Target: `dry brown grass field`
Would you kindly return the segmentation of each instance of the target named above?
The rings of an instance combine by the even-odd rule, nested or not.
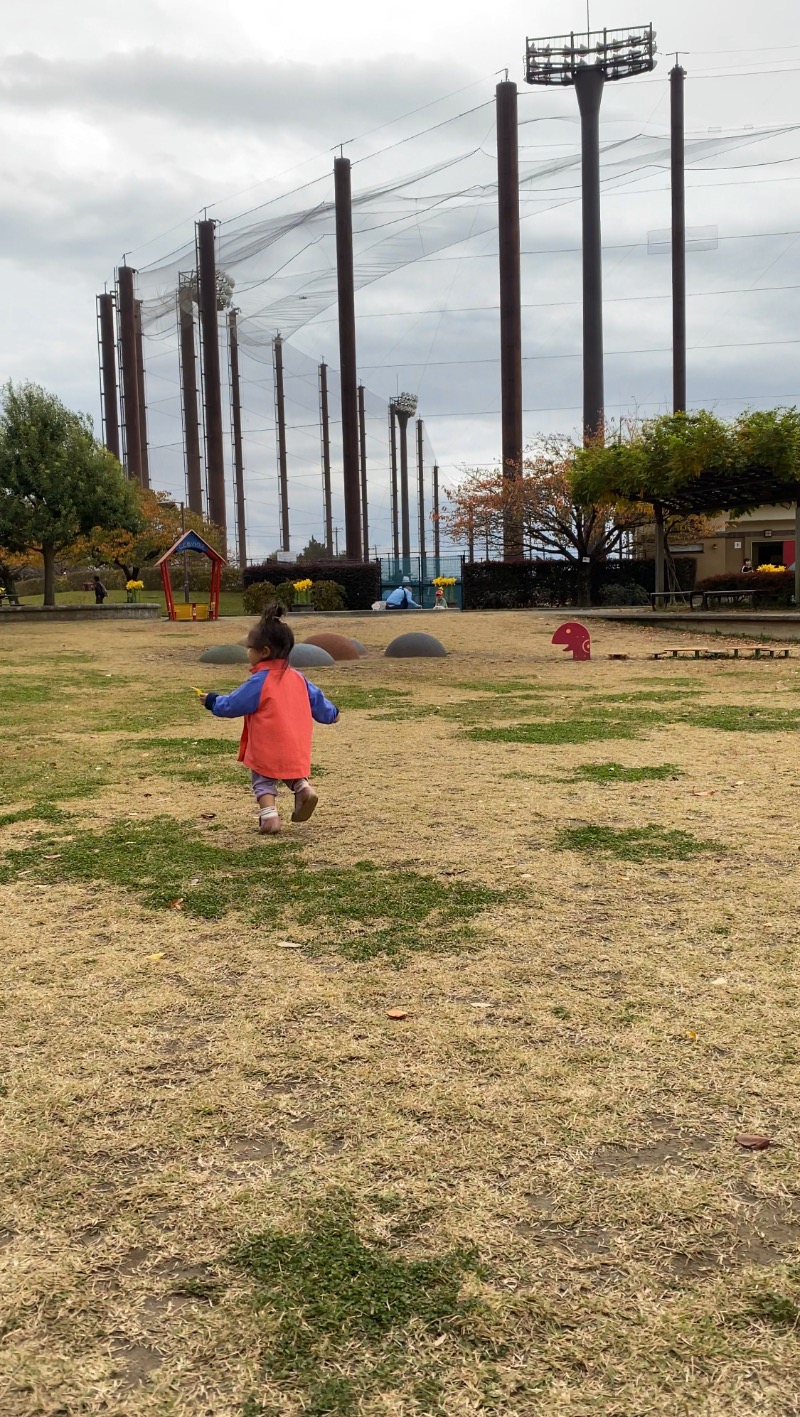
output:
[[[506,1414],[621,1417],[800,1413],[800,1225],[797,960],[800,827],[800,662],[652,662],[652,649],[681,635],[595,623],[593,662],[574,664],[548,642],[558,620],[538,614],[448,615],[414,625],[442,636],[447,659],[393,662],[381,656],[398,620],[379,616],[336,624],[368,645],[366,659],[320,672],[316,680],[343,709],[339,725],[315,730],[320,806],[310,823],[261,840],[236,749],[239,725],[204,713],[190,689],[231,687],[245,672],[197,664],[204,645],[240,638],[247,622],[4,626],[0,640],[0,835],[2,1131],[0,1412],[6,1417],[320,1417]],[[755,1154],[735,1144],[739,1133],[764,1133],[780,1144]]]

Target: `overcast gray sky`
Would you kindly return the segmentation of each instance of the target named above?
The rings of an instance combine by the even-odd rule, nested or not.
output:
[[[329,172],[334,145],[353,139],[354,182],[373,186],[482,144],[490,167],[494,138],[491,107],[383,155],[368,156],[438,121],[491,100],[498,71],[507,66],[521,88],[523,159],[532,164],[576,150],[575,95],[525,90],[521,74],[525,34],[547,35],[586,25],[584,3],[491,6],[410,0],[401,8],[340,4],[269,7],[241,0],[223,8],[206,0],[138,0],[136,7],[113,0],[35,0],[5,16],[0,43],[0,273],[0,374],[34,379],[99,418],[94,297],[127,251],[140,267],[188,239],[202,207],[224,219]],[[717,227],[719,245],[689,256],[690,398],[728,415],[745,405],[797,401],[800,366],[798,334],[800,131],[699,162],[689,175],[689,225]],[[365,382],[381,400],[402,387],[416,392],[446,482],[461,463],[492,462],[498,451],[497,290],[491,232],[447,256],[396,272],[359,292],[359,360]],[[604,141],[667,134],[670,53],[680,49],[687,72],[687,125],[691,135],[734,134],[799,122],[800,22],[787,0],[751,5],[657,0],[647,9],[594,1],[591,23],[611,27],[653,19],[662,56],[655,76],[608,88],[603,109]],[[603,193],[608,414],[665,409],[669,398],[669,261],[648,251],[648,233],[669,224],[668,172],[659,164]],[[553,180],[553,201],[523,203],[524,272],[526,432],[576,429],[580,419],[579,204],[574,190]],[[276,545],[275,468],[265,389],[259,388],[246,418],[248,486],[254,553]],[[175,397],[154,366],[147,385],[154,407],[155,485],[181,491],[180,450],[166,450]],[[320,524],[316,437],[310,410],[305,462],[298,457],[293,532],[298,547]],[[337,365],[336,327],[329,310],[291,337],[292,348]],[[373,540],[385,544],[388,530],[385,476],[375,442]],[[456,191],[460,178],[444,174],[438,190]]]

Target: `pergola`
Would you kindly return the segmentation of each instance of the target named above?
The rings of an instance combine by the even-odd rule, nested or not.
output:
[[[169,569],[169,564],[173,557],[190,552],[197,552],[207,557],[211,563],[211,578],[208,617],[211,621],[219,618],[219,609],[222,567],[227,564],[224,557],[211,546],[197,533],[191,530],[181,535],[171,548],[156,562],[156,566],[160,567],[168,617],[172,622],[179,618],[174,599]],[[192,618],[196,618],[196,605],[192,605]]]

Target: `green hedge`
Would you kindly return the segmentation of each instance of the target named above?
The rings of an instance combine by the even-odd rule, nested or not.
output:
[[[703,591],[710,590],[720,591],[731,590],[755,590],[768,593],[756,596],[756,603],[780,606],[789,606],[793,600],[795,584],[794,571],[764,572],[755,571],[751,573],[735,573],[712,576],[700,581],[696,588]]]
[[[579,603],[579,587],[580,567],[570,562],[553,559],[509,563],[497,561],[466,563],[462,568],[463,609],[498,609],[531,608],[538,606],[572,606]],[[624,595],[630,596],[623,604],[637,599],[636,586],[647,594],[655,588],[655,566],[653,560],[623,559],[593,564],[590,569],[591,603],[597,605],[612,588],[619,588],[617,599]],[[689,590],[694,587],[696,564],[693,558],[675,558],[676,573],[680,588]]]

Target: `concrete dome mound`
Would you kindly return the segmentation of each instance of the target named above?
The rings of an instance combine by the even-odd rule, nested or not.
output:
[[[360,656],[365,657],[368,652],[366,647],[358,640],[354,638],[351,638],[350,642],[357,650]]]
[[[439,640],[428,634],[420,632],[408,632],[394,639],[385,650],[385,657],[398,658],[433,658],[446,657],[448,653]]]
[[[202,652],[199,658],[201,662],[219,665],[244,664],[249,663],[246,649],[241,644],[221,644],[210,647]]]
[[[289,662],[292,667],[299,670],[310,668],[328,667],[334,664],[334,659],[328,652],[319,646],[308,643],[297,643],[294,647],[289,657]]]
[[[334,661],[352,661],[357,660],[362,656],[352,640],[342,635],[332,632],[320,632],[306,638],[305,645],[315,646],[326,651]]]

